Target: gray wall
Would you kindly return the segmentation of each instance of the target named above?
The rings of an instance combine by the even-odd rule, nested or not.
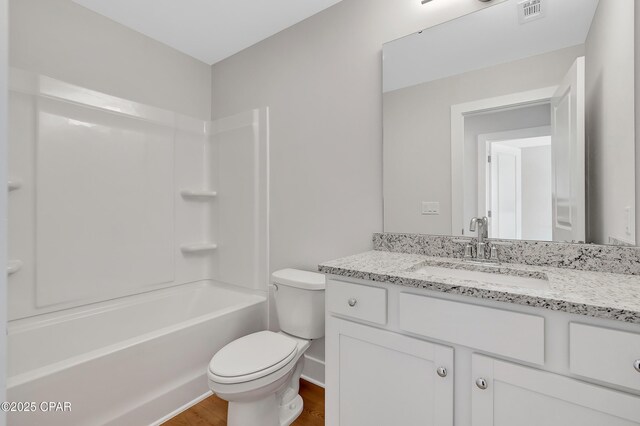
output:
[[[451,234],[451,132],[450,109],[452,105],[519,92],[558,85],[576,58],[584,54],[584,46],[576,46],[521,60],[385,93],[384,98],[384,200],[384,227],[386,232],[415,232],[433,234]],[[440,216],[422,216],[418,205],[422,201],[440,201],[441,210]]]
[[[635,154],[634,91],[629,89],[634,87],[634,1],[600,0],[586,43],[586,129],[588,162],[587,239],[591,242],[605,244],[613,237],[633,243],[635,239],[635,167]],[[631,208],[631,230],[627,233],[626,207]]]
[[[270,106],[271,164],[271,268],[294,267],[315,270],[318,262],[371,248],[371,233],[382,230],[381,175],[381,46],[385,42],[483,6],[476,0],[465,0],[446,8],[423,6],[416,0],[346,0],[218,64],[213,66],[213,118],[219,118],[259,106]]]
[[[211,67],[182,53],[67,0],[10,0],[10,65],[115,96],[163,108],[202,119],[210,119],[211,103]]]
[[[271,178],[270,271],[286,267],[316,270],[318,262],[371,249],[372,232],[382,231],[382,108],[381,47],[383,43],[486,6],[476,0],[462,0],[455,2],[436,2],[422,6],[418,0],[346,0],[213,66],[213,118],[219,118],[260,106],[270,107]],[[314,345],[309,354],[324,360],[323,345]]]
[[[636,7],[634,15],[635,17],[634,24],[635,30],[634,45],[635,70],[640,71],[640,7]],[[635,71],[635,88],[635,121],[636,129],[640,128],[640,72]],[[636,197],[635,201],[636,211],[636,223],[640,218],[640,173],[635,173],[635,187]],[[635,134],[635,168],[637,171],[640,167],[640,132],[636,131]],[[636,226],[636,241],[640,241],[640,226]]]

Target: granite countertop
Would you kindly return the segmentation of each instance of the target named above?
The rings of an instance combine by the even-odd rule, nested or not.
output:
[[[512,264],[502,264],[503,272],[512,275],[535,278],[547,277],[549,282],[543,288],[503,285],[483,281],[433,275],[418,269],[424,265],[436,266],[445,265],[450,268],[461,269],[483,270],[481,266],[472,265],[459,259],[433,257],[424,255],[375,250],[319,264],[319,271],[328,274],[417,288],[548,309],[576,314],[640,324],[640,276],[603,272],[597,272],[553,267]]]

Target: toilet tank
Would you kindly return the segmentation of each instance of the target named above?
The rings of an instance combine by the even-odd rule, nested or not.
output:
[[[272,274],[272,281],[275,286],[275,304],[280,327],[285,333],[304,339],[316,339],[324,336],[325,313],[325,287],[326,283],[324,274],[293,269],[278,270]]]

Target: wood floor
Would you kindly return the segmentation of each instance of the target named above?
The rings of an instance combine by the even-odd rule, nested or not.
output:
[[[214,395],[206,399],[163,424],[165,426],[226,426],[227,408],[228,403]],[[292,424],[295,426],[324,426],[324,389],[301,379],[300,393],[304,402],[304,406],[303,411],[299,418]]]

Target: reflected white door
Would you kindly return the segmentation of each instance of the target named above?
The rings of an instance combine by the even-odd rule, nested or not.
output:
[[[521,202],[522,198],[521,177],[521,150],[494,142],[491,147],[491,220],[492,238],[520,239],[522,226],[521,219]]]
[[[579,57],[574,63],[558,88],[552,100],[551,106],[552,140],[552,197],[553,241],[585,241],[585,201],[586,195],[585,178],[585,57]]]

